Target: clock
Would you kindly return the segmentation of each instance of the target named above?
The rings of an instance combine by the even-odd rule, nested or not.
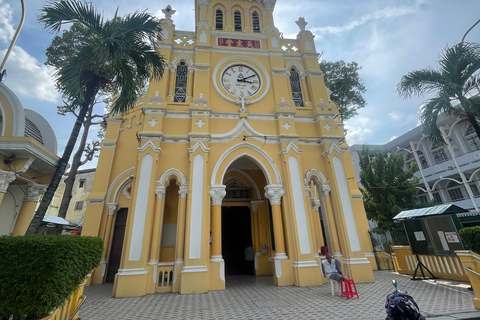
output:
[[[231,95],[238,98],[249,98],[253,96],[258,93],[261,88],[262,84],[261,78],[256,70],[249,66],[244,64],[233,64],[224,69],[221,76],[221,83],[224,89]]]
[[[232,56],[217,62],[212,74],[212,82],[215,89],[219,95],[226,100],[234,104],[239,104],[239,101],[244,101],[245,104],[251,105],[263,99],[268,94],[270,86],[270,79],[267,71],[261,63],[253,58],[241,56]]]

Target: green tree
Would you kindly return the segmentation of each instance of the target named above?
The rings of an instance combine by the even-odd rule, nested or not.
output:
[[[64,173],[86,115],[101,91],[108,87],[118,90],[118,94],[112,105],[111,110],[112,114],[120,114],[133,108],[138,93],[141,89],[136,85],[140,82],[145,83],[151,78],[160,80],[164,69],[164,60],[157,50],[160,39],[160,21],[150,14],[143,12],[137,12],[120,17],[116,15],[110,20],[104,19],[93,4],[75,0],[63,0],[58,2],[50,1],[41,10],[39,20],[45,27],[53,32],[58,32],[63,24],[79,23],[88,29],[87,35],[78,46],[78,50],[62,67],[57,70],[55,81],[63,96],[74,106],[78,106],[79,112],[66,147],[40,205],[27,231],[27,235],[36,233],[52,198]]]
[[[361,190],[368,219],[372,220],[377,222],[379,228],[385,231],[392,231],[393,217],[403,210],[411,209],[417,207],[417,190],[418,178],[414,177],[414,174],[418,169],[416,162],[412,162],[408,170],[404,170],[405,162],[403,156],[395,153],[391,153],[386,157],[383,152],[377,149],[372,156],[368,147],[364,145],[362,151],[360,158],[360,181],[362,185]]]
[[[397,87],[398,94],[406,99],[415,96],[421,97],[427,94],[434,94],[435,96],[427,101],[421,108],[420,113],[424,133],[432,139],[438,139],[442,137],[437,124],[437,117],[442,113],[449,117],[459,118],[469,122],[473,127],[476,133],[480,138],[480,127],[478,122],[480,118],[480,99],[478,87],[480,78],[478,72],[480,68],[480,44],[463,42],[451,47],[447,47],[439,59],[440,70],[429,68],[410,72],[402,77]]]
[[[357,62],[346,63],[342,60],[334,62],[329,62],[324,60],[320,62],[320,69],[323,71],[325,84],[330,92],[330,98],[337,106],[342,122],[344,122],[356,115],[358,115],[358,109],[365,107],[367,104],[362,94],[366,93],[366,89],[361,81],[358,71],[362,69]]]

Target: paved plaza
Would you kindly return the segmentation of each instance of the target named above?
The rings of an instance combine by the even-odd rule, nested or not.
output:
[[[80,320],[104,320],[113,319],[117,320],[200,319],[357,319],[385,319],[386,314],[384,308],[386,295],[394,290],[391,280],[396,279],[399,290],[406,291],[415,298],[423,315],[430,319],[438,320],[469,319],[480,319],[480,310],[474,309],[472,301],[474,293],[466,288],[470,286],[465,283],[446,280],[411,281],[409,276],[387,271],[374,271],[375,283],[356,284],[360,299],[355,298],[348,300],[337,295],[332,297],[329,283],[319,287],[278,287],[273,285],[273,278],[269,276],[227,278],[226,291],[213,291],[203,294],[181,295],[177,293],[163,293],[134,298],[115,299],[111,297],[113,284],[97,285],[85,288],[86,301],[80,310]]]

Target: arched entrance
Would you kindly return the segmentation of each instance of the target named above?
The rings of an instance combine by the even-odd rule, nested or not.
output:
[[[265,176],[261,168],[252,160],[244,156],[233,161],[225,172],[223,183],[226,193],[222,203],[222,256],[225,263],[225,273],[228,283],[228,277],[264,275],[273,275],[273,265],[270,258],[274,255],[272,241],[273,234],[269,207],[269,203],[261,192],[267,184]]]

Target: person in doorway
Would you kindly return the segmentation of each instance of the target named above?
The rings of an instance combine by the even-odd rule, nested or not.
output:
[[[347,277],[343,275],[342,271],[341,270],[341,265],[339,260],[333,258],[331,254],[327,252],[326,255],[326,260],[323,261],[323,268],[328,278],[333,280],[340,281],[347,279]]]
[[[254,249],[250,244],[245,250],[245,261],[253,261],[254,259],[255,251],[254,253]]]

